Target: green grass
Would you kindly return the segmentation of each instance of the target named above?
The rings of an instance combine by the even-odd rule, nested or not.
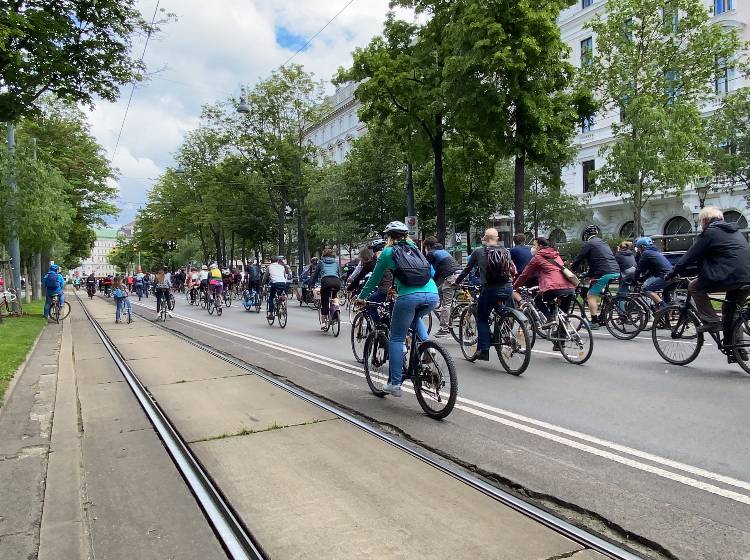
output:
[[[0,407],[7,387],[19,367],[26,357],[31,346],[46,323],[43,314],[44,300],[38,300],[28,304],[23,304],[24,316],[20,317],[4,317],[0,325]]]

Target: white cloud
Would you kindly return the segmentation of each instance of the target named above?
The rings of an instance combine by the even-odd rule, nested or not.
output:
[[[219,3],[200,0],[162,0],[159,7],[176,14],[177,20],[165,24],[161,34],[151,39],[145,59],[150,71],[156,72],[150,81],[136,88],[114,163],[121,171],[120,196],[129,206],[121,206],[121,215],[116,221],[121,224],[131,219],[151,184],[146,178],[155,177],[173,162],[172,154],[176,151],[184,133],[197,125],[202,105],[238,93],[240,83],[254,83],[266,77],[294,52],[283,48],[276,43],[276,27],[282,27],[292,34],[309,38],[344,6],[345,0],[322,2],[318,0],[223,0]],[[350,64],[350,52],[357,46],[363,46],[380,31],[388,8],[388,0],[356,0],[313,41],[306,51],[295,57],[294,62],[302,64],[319,79],[329,80],[338,67]],[[91,115],[92,130],[111,156],[130,92],[130,87],[124,89],[118,103],[99,103]],[[140,0],[140,10],[150,19],[156,0]],[[144,46],[135,44],[135,53]]]

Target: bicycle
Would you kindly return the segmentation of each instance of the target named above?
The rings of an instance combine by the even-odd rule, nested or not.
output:
[[[457,377],[454,363],[448,351],[436,341],[428,340],[414,345],[415,333],[413,324],[407,336],[404,346],[405,355],[402,382],[411,381],[417,400],[426,415],[434,419],[442,419],[448,416],[453,409],[457,398],[458,386]],[[369,303],[378,306],[379,315],[385,319],[375,325],[366,340],[364,350],[364,370],[367,383],[372,393],[382,398],[388,394],[382,390],[383,385],[389,381],[388,365],[389,361],[390,315],[390,303]]]
[[[326,334],[330,330],[336,339],[339,336],[341,327],[340,312],[340,305],[337,293],[335,298],[332,296],[329,300],[329,311],[324,331]],[[322,309],[319,308],[318,313],[319,323],[323,326],[323,320]]]
[[[478,287],[468,284],[462,284],[459,288],[455,290],[451,304],[451,310],[448,327],[451,335],[456,342],[460,342],[460,320],[465,309],[475,301],[479,293]],[[427,316],[426,323],[427,332],[431,333],[433,325],[432,314],[436,317],[439,326],[442,311],[441,307],[435,309]]]
[[[68,317],[70,313],[71,309],[69,302],[65,301],[63,306],[60,301],[60,297],[59,294],[53,294],[51,298],[51,302],[49,319],[54,319],[57,324]]]
[[[684,302],[667,306],[656,312],[654,319],[652,333],[652,341],[659,355],[666,361],[672,364],[682,366],[688,365],[698,357],[705,341],[704,333],[697,330],[703,324],[692,304],[689,292]],[[708,332],[720,352],[735,361],[746,373],[750,375],[750,363],[748,355],[750,350],[750,301],[746,298],[742,304],[736,304],[736,318],[730,329],[731,339],[728,344],[721,332]],[[750,292],[750,285],[742,286],[742,291]],[[711,301],[720,302],[720,298],[710,297]]]
[[[209,289],[206,298],[205,303],[205,307],[209,314],[209,315],[213,315],[214,311],[216,312],[217,316],[221,316],[223,311],[222,304],[220,300],[220,295],[221,294],[217,295],[214,289]]]
[[[632,298],[626,295],[613,295],[610,291],[612,281],[610,281],[602,292],[599,313],[599,320],[607,329],[610,334],[619,340],[630,340],[634,338],[647,326],[647,314],[643,307]],[[580,316],[585,319],[585,314]]]
[[[249,312],[254,309],[256,313],[260,313],[262,304],[261,300],[260,295],[254,288],[250,290],[245,290],[242,295],[242,303],[245,310]]]
[[[269,326],[273,326],[276,319],[278,319],[278,324],[281,329],[286,327],[288,317],[287,310],[287,296],[285,291],[279,291],[277,290],[273,298],[274,306],[274,313],[272,314],[267,313],[266,316]],[[270,306],[270,297],[269,299],[269,308]]]
[[[495,347],[499,359],[505,371],[512,375],[520,376],[528,367],[531,356],[531,349],[530,338],[526,324],[526,316],[512,307],[506,306],[504,299],[498,299],[490,314],[489,321],[491,346]],[[476,361],[479,355],[478,346],[477,303],[473,303],[463,311],[460,323],[460,338],[459,343],[465,359],[471,362]]]

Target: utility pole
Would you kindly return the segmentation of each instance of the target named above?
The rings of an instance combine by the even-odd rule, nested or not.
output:
[[[408,162],[407,167],[407,181],[406,185],[407,191],[407,216],[415,216],[416,214],[414,194],[413,173],[413,164]]]
[[[8,176],[11,195],[10,206],[11,224],[11,228],[8,245],[11,262],[11,270],[14,288],[16,289],[16,298],[13,304],[14,312],[21,313],[21,275],[20,244],[18,236],[17,211],[16,212],[18,187],[17,184],[14,163],[15,139],[15,132],[13,123],[7,123],[7,146],[10,165],[9,178]]]

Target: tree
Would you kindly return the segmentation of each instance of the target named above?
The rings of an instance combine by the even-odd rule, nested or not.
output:
[[[566,228],[580,220],[584,212],[577,196],[566,193],[562,187],[560,173],[552,172],[538,166],[533,166],[527,174],[526,183],[526,198],[528,202],[524,216],[525,226],[524,232],[531,231],[535,237],[539,236],[539,229],[548,231],[558,228]]]
[[[750,189],[750,88],[745,87],[735,91],[723,98],[721,106],[708,121],[708,129],[711,146],[711,158],[714,176],[726,176],[733,184],[739,183],[746,189]]]
[[[456,129],[471,133],[486,143],[490,153],[514,157],[514,225],[517,232],[524,227],[526,183],[525,170],[527,163],[537,164],[555,162],[560,166],[566,163],[570,155],[569,147],[577,124],[591,106],[589,94],[573,87],[574,68],[567,60],[569,49],[561,39],[557,19],[562,9],[572,4],[573,0],[530,0],[522,2],[458,0],[454,2],[414,0],[403,3],[415,6],[418,10],[449,11],[448,22],[443,31],[449,55],[444,63],[446,101],[455,113],[453,118]]]
[[[710,172],[708,142],[699,105],[714,94],[712,83],[719,62],[745,64],[739,52],[741,45],[735,30],[727,30],[709,22],[709,15],[702,0],[620,0],[608,3],[607,18],[596,17],[588,25],[598,38],[589,63],[583,65],[583,83],[594,91],[601,111],[610,114],[619,111],[621,121],[612,125],[615,142],[600,151],[606,163],[595,175],[595,190],[617,194],[632,205],[635,231],[641,231],[642,210],[650,199],[659,194],[681,194],[687,185]]]
[[[120,85],[142,79],[144,70],[143,62],[131,56],[133,34],[150,34],[156,28],[144,21],[133,0],[17,0],[0,4],[0,121],[13,122],[22,116],[36,112],[40,96],[49,92],[64,100],[91,105],[97,96],[112,102],[118,98]]]
[[[442,15],[436,14],[423,26],[401,21],[391,11],[386,19],[382,36],[374,38],[367,47],[356,49],[353,54],[353,63],[350,69],[340,69],[334,82],[360,82],[355,95],[363,105],[359,117],[369,125],[377,125],[389,133],[395,143],[408,146],[410,155],[431,153],[432,162],[437,238],[443,242],[446,232],[446,188],[444,174],[444,159],[447,106],[441,89],[444,77],[445,48],[442,42]]]

